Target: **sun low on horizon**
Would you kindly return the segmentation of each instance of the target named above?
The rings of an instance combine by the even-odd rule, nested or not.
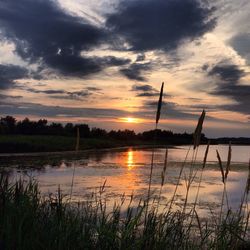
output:
[[[124,117],[120,118],[121,123],[122,122],[129,123],[141,123],[142,121],[140,119],[132,117]]]

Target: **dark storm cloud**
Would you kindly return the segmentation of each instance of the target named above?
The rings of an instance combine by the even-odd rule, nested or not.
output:
[[[162,118],[173,119],[193,120],[197,121],[203,109],[207,110],[206,120],[209,121],[223,121],[230,122],[230,121],[222,119],[215,118],[209,115],[209,112],[212,111],[218,110],[218,107],[214,105],[191,105],[193,106],[187,105],[180,105],[176,103],[163,101],[162,108]],[[145,101],[143,107],[141,107],[141,110],[143,110],[143,113],[150,114],[154,117],[156,110],[158,102],[159,101]]]
[[[156,91],[152,86],[147,84],[143,85],[134,84],[132,87],[132,91],[137,91],[150,92],[154,92]]]
[[[239,69],[238,65],[230,64],[226,64],[220,63],[211,68],[208,73],[209,76],[216,76],[225,83],[228,84],[234,85],[238,83],[242,76],[244,76],[244,71],[240,69]]]
[[[58,99],[62,99],[67,100],[65,99],[74,100],[83,100],[83,97],[86,97],[84,98],[91,96],[91,93],[90,93],[86,91],[80,91],[82,92],[78,91],[80,92],[67,92],[63,95],[52,95],[51,98]]]
[[[0,64],[0,89],[4,89],[11,88],[14,86],[16,80],[24,78],[28,76],[28,70],[20,66],[9,64]]]
[[[203,103],[199,104],[185,105],[183,106],[187,108],[185,109],[190,111],[188,112],[193,111],[199,111],[204,109],[209,112],[212,111],[219,111],[221,109],[220,105],[210,104],[201,104]]]
[[[159,95],[159,91],[154,88],[150,85],[146,84],[142,85],[144,84],[134,84],[131,89],[131,91],[132,91],[136,92],[136,96],[141,97],[146,97],[157,96]]]
[[[30,116],[32,115],[42,117],[52,117],[50,118],[59,117],[72,117],[91,118],[95,117],[114,118],[122,117],[130,115],[129,113],[122,110],[117,109],[85,108],[76,108],[60,106],[48,106],[40,104],[20,102],[21,103],[11,103],[0,101],[0,113],[4,115],[13,115],[13,116],[17,115]]]
[[[60,7],[57,1],[51,0],[6,0],[1,2],[0,7],[0,19],[1,39],[13,42],[16,46],[15,51],[21,58],[31,63],[38,63],[39,67],[37,72],[30,73],[30,77],[37,79],[48,77],[48,73],[71,77],[82,77],[99,72],[107,67],[117,66],[120,67],[130,63],[130,59],[111,57],[90,57],[86,56],[85,52],[104,43],[112,44],[117,43],[122,39],[131,45],[133,50],[141,51],[157,49],[162,49],[168,51],[176,48],[179,44],[185,40],[194,40],[213,28],[215,24],[215,20],[211,18],[212,9],[200,4],[197,0],[168,0],[122,1],[117,11],[107,17],[106,27],[95,26],[86,19],[75,16]],[[149,64],[142,64],[136,63],[145,60],[144,54],[139,54],[135,63],[126,68],[122,68],[120,72],[128,78],[139,81],[146,81],[146,77],[142,75],[142,71],[149,71],[151,68]]]
[[[87,90],[92,91],[101,91],[103,89],[96,87],[86,87]]]
[[[127,64],[131,62],[131,60],[129,59],[119,58],[112,56],[109,56],[101,58],[96,58],[96,59],[98,63],[103,65],[104,66],[122,66]]]
[[[145,54],[139,54],[138,56],[137,54],[136,62],[140,62],[145,60],[146,57]]]
[[[250,45],[249,47],[250,41],[250,34],[244,33],[240,33],[242,34],[238,34],[232,38],[229,42],[229,43],[238,53],[240,55],[247,60],[250,65]]]
[[[50,89],[48,90],[40,90],[32,88],[21,88],[24,89],[29,92],[34,93],[42,93],[50,95],[51,94],[64,94],[67,92],[63,90]]]
[[[142,75],[144,71],[144,73],[145,73],[151,69],[153,67],[149,64],[151,63],[133,63],[127,68],[120,69],[120,72],[129,79],[139,81],[143,81],[143,82],[147,81],[146,77]]]
[[[84,97],[88,97],[95,93],[95,92],[99,92],[101,89],[93,87],[88,87],[80,91],[69,91],[58,89],[49,89],[43,90],[27,87],[23,85],[18,88],[26,91],[37,94],[38,93],[49,95],[50,95],[51,98],[60,99],[64,99],[81,100],[83,96]]]
[[[162,112],[163,118],[175,118],[192,119],[197,118],[197,115],[183,111],[183,107],[173,102],[164,102],[163,100],[162,107]],[[150,112],[148,111],[153,111],[155,112],[157,107],[158,101],[145,101],[144,103],[144,107],[145,111]],[[191,110],[188,111],[191,112]]]
[[[134,0],[132,1],[121,1],[116,12],[107,17],[106,25],[116,34],[117,34],[126,42],[128,42],[131,47],[130,49],[136,51],[144,51],[161,49],[166,51],[170,51],[175,49],[183,42],[197,39],[215,27],[216,21],[212,16],[213,12],[213,9],[201,4],[201,1],[197,0]]]
[[[106,57],[102,58],[94,57],[93,58],[84,56],[84,52],[106,40],[106,33],[104,29],[94,26],[84,19],[74,16],[62,9],[56,1],[50,0],[6,0],[1,2],[0,7],[0,27],[3,35],[2,39],[7,39],[15,43],[16,47],[16,53],[24,59],[32,63],[37,61],[41,66],[40,70],[47,67],[55,69],[57,73],[62,75],[79,77],[98,72],[107,66],[120,66],[131,62],[127,59],[123,59],[112,57]],[[40,74],[34,75],[38,78],[41,78]]]
[[[235,101],[235,104],[223,105],[221,107],[227,110],[239,112],[247,114],[250,114],[250,109],[249,111],[250,103],[250,85],[242,85],[240,82],[242,78],[246,74],[244,70],[240,69],[238,65],[232,64],[226,64],[222,62],[210,68],[212,69],[207,68],[207,72],[208,76],[215,78],[216,83],[216,87],[212,92],[212,94],[221,96],[228,97]]]
[[[135,92],[137,97],[154,97],[154,96],[158,97],[160,93],[160,91],[148,84],[134,84],[131,89],[131,91]],[[164,97],[169,97],[167,98],[171,97],[171,96],[167,94],[163,94]]]
[[[117,119],[128,116],[133,116],[151,119],[155,117],[155,113],[157,105],[157,101],[154,102],[152,101],[145,102],[144,106],[142,106],[140,112],[135,112],[131,113],[123,110],[118,109],[86,108],[79,108],[59,106],[49,106],[41,104],[30,103],[22,102],[14,102],[10,103],[1,99],[0,104],[0,113],[3,115],[19,115],[28,116],[51,117],[51,118],[58,117],[66,117],[97,118],[112,118]],[[166,117],[171,118],[196,119],[197,115],[185,113],[186,112],[179,111],[177,103],[163,103],[162,112],[163,116],[162,118]]]
[[[19,95],[17,96],[15,96],[4,94],[0,94],[0,99],[13,99],[14,100],[21,99],[24,97]]]

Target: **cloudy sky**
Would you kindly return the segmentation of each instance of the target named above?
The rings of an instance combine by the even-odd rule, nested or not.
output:
[[[27,117],[33,119],[46,118],[50,121],[71,122],[77,123],[82,122],[107,129],[133,129],[139,131],[153,128],[155,113],[161,82],[165,81],[165,91],[160,128],[173,130],[177,132],[192,131],[197,119],[203,108],[207,111],[205,126],[205,134],[212,137],[221,136],[250,136],[250,0],[100,0],[0,0],[0,116],[12,115],[20,119]]]

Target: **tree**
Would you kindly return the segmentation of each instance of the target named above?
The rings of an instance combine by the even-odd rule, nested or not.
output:
[[[12,134],[16,132],[15,129],[16,131],[16,119],[14,117],[10,116],[5,116],[7,117],[3,117],[0,119],[1,131],[5,134]]]
[[[98,138],[107,136],[107,134],[106,130],[98,128],[95,128],[95,127],[91,129],[91,137]]]
[[[74,135],[74,125],[71,123],[67,123],[64,128],[64,131],[65,135],[70,136]]]
[[[90,137],[90,129],[88,125],[86,124],[78,124],[80,125],[76,125],[75,127],[79,127],[80,137],[84,137],[86,138]]]
[[[64,131],[62,124],[58,123],[54,123],[54,121],[48,128],[48,130],[49,134],[54,135],[63,135],[63,129]]]

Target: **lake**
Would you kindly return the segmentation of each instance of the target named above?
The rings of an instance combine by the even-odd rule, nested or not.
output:
[[[47,195],[56,192],[59,186],[65,196],[71,192],[71,187],[73,171],[75,170],[72,201],[83,201],[93,192],[97,192],[106,179],[105,190],[105,197],[112,205],[114,201],[118,201],[123,193],[128,201],[131,194],[133,193],[135,200],[146,199],[150,169],[150,165],[152,153],[152,149],[146,149],[126,148],[128,149],[92,151],[82,153],[74,159],[68,159],[66,155],[61,155],[56,161],[52,161],[47,157],[43,157],[42,163],[34,163],[34,166],[25,163],[24,159],[17,160],[12,165],[6,166],[2,166],[2,171],[9,176],[12,181],[21,178],[33,178],[37,180],[43,194]],[[223,188],[223,184],[221,180],[221,174],[218,164],[216,154],[216,148],[219,152],[224,163],[227,159],[228,146],[224,145],[212,145],[209,152],[207,165],[203,173],[203,175],[197,209],[201,215],[207,214],[209,210],[216,210],[220,207]],[[236,209],[241,201],[242,194],[243,194],[248,176],[248,164],[250,156],[250,146],[232,146],[232,159],[231,170],[228,177],[227,186],[229,205],[232,209]],[[169,148],[168,161],[165,183],[161,195],[161,200],[162,208],[171,198],[176,184],[180,169],[187,153],[189,146],[182,146],[174,148]],[[157,196],[159,192],[161,180],[161,174],[164,162],[165,153],[166,149],[162,148],[155,149],[154,165],[152,183],[152,196]],[[178,196],[174,207],[178,207],[183,201],[186,191],[185,176],[189,176],[193,151],[191,147],[188,155],[181,181],[177,191]],[[200,174],[199,170],[204,157],[206,146],[200,146],[197,155],[195,164],[192,168],[198,172],[190,190],[189,203],[191,205],[195,198]]]

